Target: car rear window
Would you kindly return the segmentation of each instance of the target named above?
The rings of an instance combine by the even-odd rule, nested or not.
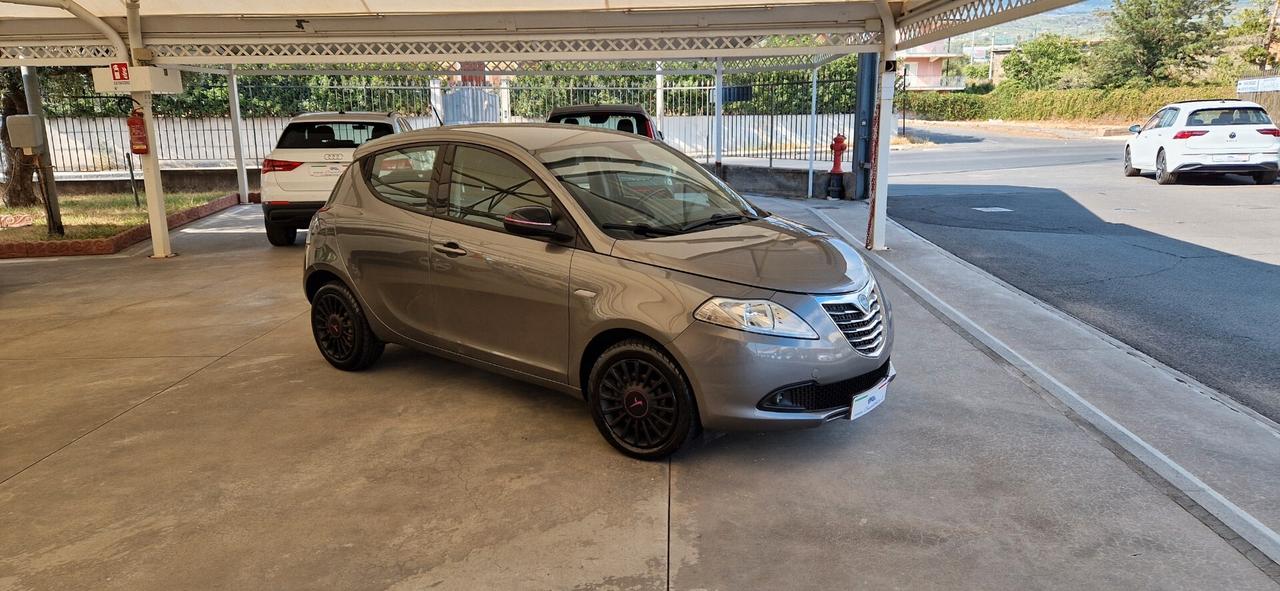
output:
[[[1188,116],[1187,126],[1249,125],[1270,124],[1271,120],[1263,109],[1255,107],[1228,107],[1224,108],[1201,109],[1193,112]]]
[[[645,130],[643,117],[635,114],[615,113],[574,113],[558,114],[551,117],[548,122],[578,125],[588,127],[615,130],[644,135]]]
[[[394,130],[391,124],[379,122],[298,122],[290,123],[284,130],[276,148],[289,149],[299,149],[318,148],[322,149],[343,148],[353,148],[370,140],[392,134]]]

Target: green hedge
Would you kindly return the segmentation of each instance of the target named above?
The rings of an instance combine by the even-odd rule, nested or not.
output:
[[[898,101],[898,108],[903,108],[918,117],[936,120],[969,120],[992,119],[1025,120],[1133,120],[1147,117],[1166,104],[1177,101],[1235,96],[1234,88],[1226,86],[1174,87],[1156,87],[1144,89],[1118,89],[1114,90],[1082,89],[1029,91],[1003,85],[990,94],[981,95],[964,93],[909,92]]]

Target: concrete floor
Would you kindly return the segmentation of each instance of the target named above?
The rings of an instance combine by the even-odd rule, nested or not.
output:
[[[313,349],[300,284],[302,250],[267,247],[254,207],[232,209],[174,235],[179,258],[158,262],[139,256],[0,263],[0,316],[6,321],[0,367],[0,589],[351,588],[436,589],[588,589],[975,588],[1276,589],[1274,582],[1055,408],[889,283],[898,316],[895,362],[901,372],[885,405],[862,420],[796,433],[710,434],[665,464],[624,459],[600,439],[580,401],[402,348],[392,348],[370,372],[350,375],[330,368]]]

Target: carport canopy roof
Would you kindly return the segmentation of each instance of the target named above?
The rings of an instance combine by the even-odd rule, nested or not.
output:
[[[895,30],[892,48],[905,49],[1072,3],[1079,0],[774,0],[753,2],[702,0],[455,0],[424,2],[420,0],[229,0],[199,3],[188,0],[141,0],[140,7],[142,37],[154,63],[179,65],[485,62],[491,71],[510,70],[531,62],[577,62],[734,59],[740,71],[808,66],[843,54],[883,50],[886,16]],[[98,29],[55,6],[67,0],[0,0],[0,65],[99,65],[123,59]],[[120,0],[81,0],[78,5],[126,37],[126,4]]]

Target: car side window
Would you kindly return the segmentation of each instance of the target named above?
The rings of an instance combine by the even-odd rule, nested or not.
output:
[[[1170,108],[1165,110],[1165,112],[1160,121],[1159,127],[1163,128],[1173,126],[1179,113],[1179,110],[1175,108]]]
[[[1163,109],[1155,114],[1145,123],[1141,129],[1141,131],[1148,131],[1158,126],[1164,115],[1167,109]]]
[[[539,205],[553,209],[553,199],[543,185],[537,180],[520,164],[508,157],[488,150],[466,146],[458,146],[455,151],[450,174],[447,206],[444,212],[445,217],[472,224],[504,230],[502,218],[516,208],[531,205]]]
[[[426,145],[424,146],[411,146],[378,153],[370,159],[369,183],[374,192],[382,199],[397,205],[425,213],[429,213],[435,188],[434,174],[436,159],[440,149],[439,145]]]

